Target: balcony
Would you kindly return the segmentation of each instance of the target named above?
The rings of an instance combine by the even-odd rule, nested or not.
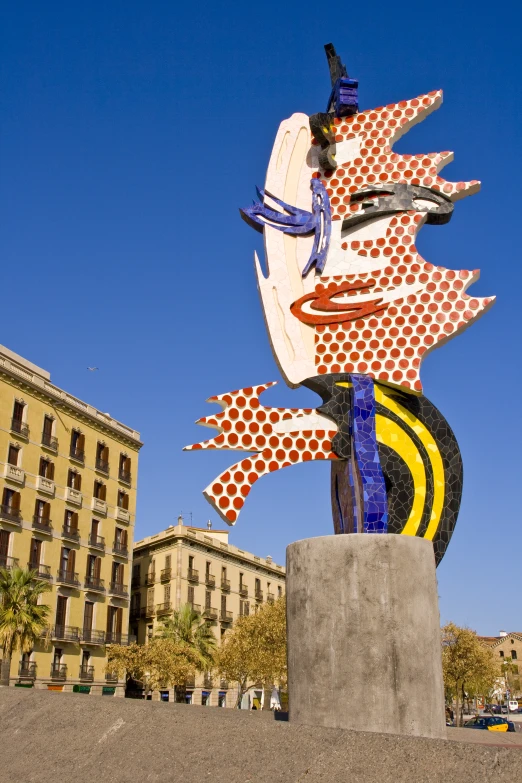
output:
[[[124,508],[117,506],[116,509],[116,519],[125,523],[129,523],[130,519],[130,514],[128,510]]]
[[[245,584],[240,584],[239,587],[239,595],[243,598],[247,598],[248,596],[248,588]]]
[[[94,548],[98,550],[105,551],[105,538],[92,533],[90,533],[88,541],[89,547]]]
[[[140,611],[140,616],[142,616],[145,618],[149,618],[154,616],[155,614],[155,608],[153,604],[148,604],[145,608],[141,608]]]
[[[28,562],[28,569],[36,571],[35,579],[46,580],[52,580],[51,570],[50,566],[36,563]]]
[[[129,485],[131,484],[131,472],[123,469],[120,469],[118,475],[118,479],[122,482]]]
[[[31,662],[21,661],[18,669],[18,673],[20,680],[30,680],[34,681],[36,677],[36,672],[37,666],[36,662]]]
[[[80,586],[80,582],[78,578],[78,573],[66,570],[60,569],[57,573],[57,582],[70,586],[78,588]]]
[[[107,515],[107,505],[106,501],[95,497],[93,497],[91,503],[91,507],[92,511],[98,514],[105,516]]]
[[[41,443],[42,447],[55,453],[59,452],[58,451],[58,440],[55,436],[50,435],[44,431],[42,435]]]
[[[78,490],[71,487],[66,487],[66,493],[65,500],[70,503],[82,507],[82,493]]]
[[[224,610],[220,610],[220,621],[223,623],[231,623],[233,620],[233,615],[231,611]]]
[[[94,682],[94,666],[87,666],[81,665],[79,671],[79,680],[86,682]]]
[[[125,646],[127,646],[136,642],[136,636],[130,634],[126,634],[115,632],[109,632],[109,630],[106,634],[106,644],[119,644]]]
[[[203,618],[208,619],[214,620],[217,619],[218,613],[216,608],[207,606],[204,609],[202,614]]]
[[[101,645],[105,644],[105,632],[96,630],[87,629],[83,628],[81,636],[81,642],[85,644],[94,645]]]
[[[37,476],[37,488],[40,492],[48,495],[54,498],[55,492],[55,485],[54,481],[43,476]]]
[[[226,679],[222,679],[220,680],[220,684],[219,686],[221,690],[226,690],[229,688],[229,684],[227,680]]]
[[[70,540],[76,542],[80,542],[80,536],[79,529],[70,525],[64,524],[62,527],[62,537]]]
[[[105,674],[105,678],[106,682],[118,682],[119,677],[117,673],[113,672],[106,672]]]
[[[194,569],[189,568],[188,570],[187,577],[188,580],[194,582],[199,583],[199,571]]]
[[[0,568],[3,568],[7,570],[12,570],[12,568],[18,567],[19,563],[18,558],[14,558],[9,556],[0,555]]]
[[[90,575],[85,576],[84,586],[86,590],[93,592],[97,592],[104,593],[105,589],[104,580]]]
[[[190,605],[193,611],[197,613],[197,614],[201,614],[201,605],[191,602]]]
[[[257,588],[256,587],[255,594],[255,599],[258,601],[262,601],[263,599],[263,592],[261,589]]]
[[[155,572],[148,572],[145,578],[145,585],[148,586],[153,585],[155,582]]]
[[[221,589],[226,592],[230,591],[230,580],[226,578],[222,578],[221,581]]]
[[[117,582],[111,581],[109,588],[109,593],[116,596],[124,598],[128,598],[129,596],[127,585]]]
[[[52,664],[51,666],[50,675],[51,679],[61,681],[65,681],[67,678],[67,664]]]
[[[118,555],[116,556],[127,558],[128,556],[128,545],[119,541],[113,541],[113,554]]]
[[[172,612],[172,605],[170,601],[169,602],[165,602],[157,605],[156,608],[156,615],[159,616],[169,614]]]
[[[267,602],[272,603],[274,603],[275,599],[275,597],[274,593],[268,592],[267,593]]]
[[[27,424],[20,419],[13,417],[11,421],[11,432],[12,432],[25,439],[29,439],[29,428]]]
[[[203,676],[203,687],[206,688],[213,688],[213,679],[211,674],[207,672],[205,672]]]
[[[85,461],[85,454],[83,450],[78,448],[71,444],[69,455],[70,459],[82,464],[83,465]]]
[[[47,517],[41,517],[34,514],[32,524],[33,529],[37,530],[48,535],[52,535],[52,521]]]
[[[5,467],[4,475],[6,479],[16,484],[23,485],[25,480],[25,471],[21,468],[17,466],[7,463]]]
[[[107,475],[109,474],[109,462],[100,458],[96,458],[95,465],[95,467],[96,471],[101,472]]]
[[[185,687],[191,687],[191,688],[195,687],[195,676],[190,676],[190,675],[185,678],[185,682],[183,683]]]
[[[52,639],[56,640],[73,642],[78,643],[80,640],[80,629],[77,627],[62,625],[54,625],[51,631],[51,635]]]
[[[160,578],[162,582],[170,581],[171,579],[172,568],[165,568],[161,570]]]
[[[2,504],[0,507],[0,518],[6,521],[17,525],[21,525],[22,519],[20,509],[7,505]]]

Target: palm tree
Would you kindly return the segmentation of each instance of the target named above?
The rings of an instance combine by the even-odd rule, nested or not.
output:
[[[36,571],[16,567],[11,570],[0,568],[0,645],[3,651],[3,655],[0,681],[1,685],[9,685],[11,662],[12,656],[15,650],[19,649],[23,652],[28,652],[33,648],[35,643],[41,636],[47,625],[48,616],[51,610],[48,605],[38,603],[40,595],[51,590],[50,584],[36,579]]]
[[[195,650],[200,662],[199,671],[207,671],[211,669],[215,659],[216,645],[216,640],[211,628],[193,608],[190,604],[184,604],[162,623],[162,627],[157,635],[157,637],[171,639],[188,644]]]

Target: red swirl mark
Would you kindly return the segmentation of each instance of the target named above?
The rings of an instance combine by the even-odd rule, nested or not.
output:
[[[338,285],[334,284],[329,284],[328,288],[323,291],[315,291],[305,295],[292,304],[290,308],[293,315],[304,323],[312,325],[323,325],[346,322],[362,318],[372,314],[386,309],[389,303],[383,303],[382,297],[363,302],[355,300],[351,303],[346,301],[336,302],[335,297],[347,292],[370,288],[376,283],[369,281],[359,281],[355,282],[345,282]],[[311,302],[310,308],[318,312],[318,314],[303,311],[303,305],[307,302]]]

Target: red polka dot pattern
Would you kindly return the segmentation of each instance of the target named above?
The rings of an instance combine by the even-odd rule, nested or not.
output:
[[[212,439],[185,447],[185,450],[214,449],[227,449],[242,450],[257,453],[231,466],[219,476],[204,491],[204,495],[228,524],[234,524],[253,484],[264,474],[298,463],[312,460],[337,459],[331,450],[331,442],[337,430],[334,423],[324,417],[324,429],[318,428],[316,411],[312,409],[265,407],[259,401],[260,394],[276,383],[269,383],[262,385],[243,389],[210,398],[207,402],[218,402],[224,409],[221,413],[199,419],[196,423],[218,429],[221,433]],[[289,420],[296,420],[296,429],[292,430]],[[307,417],[309,417],[310,429],[304,429]],[[285,428],[283,432],[275,430]]]

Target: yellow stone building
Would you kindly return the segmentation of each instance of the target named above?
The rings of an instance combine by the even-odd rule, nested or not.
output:
[[[10,684],[20,683],[60,690],[80,689],[123,695],[124,684],[105,672],[106,646],[111,643],[128,643],[130,557],[132,550],[135,517],[138,453],[141,445],[139,433],[52,384],[49,373],[0,345],[0,566],[11,568],[15,565],[34,568],[52,586],[52,592],[45,594],[44,601],[51,606],[50,629],[47,642],[43,639],[30,654],[13,656]]]
[[[285,592],[285,568],[273,563],[271,557],[260,557],[240,549],[228,543],[228,530],[202,529],[183,525],[183,520],[179,517],[178,524],[134,543],[133,559],[130,629],[137,637],[139,643],[145,643],[155,633],[162,621],[183,604],[189,603],[211,624],[218,643],[238,616],[256,612],[263,602],[274,600]],[[200,675],[190,684],[183,696],[190,703],[211,706],[234,707],[236,703],[236,691],[225,682]],[[176,695],[173,690],[161,692],[162,699],[174,700]]]

